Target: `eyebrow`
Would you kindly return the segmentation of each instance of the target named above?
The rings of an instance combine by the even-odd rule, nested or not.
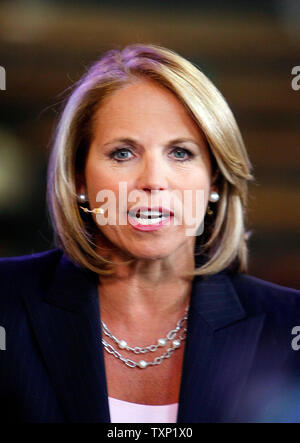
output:
[[[192,138],[181,137],[174,139],[170,140],[167,144],[167,146],[173,145],[179,143],[189,142],[194,144],[195,145],[201,149],[202,145]],[[140,146],[142,145],[135,139],[133,138],[124,137],[120,137],[122,138],[116,138],[108,142],[103,145],[104,147],[111,144],[118,142],[133,144]],[[206,143],[204,139],[204,144]]]

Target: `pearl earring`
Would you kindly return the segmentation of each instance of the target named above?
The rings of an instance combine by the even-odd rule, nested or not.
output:
[[[210,196],[209,201],[214,203],[218,201],[220,197],[218,193],[216,191],[212,191],[210,194]]]
[[[78,201],[82,203],[86,203],[87,202],[87,198],[85,194],[83,193],[82,193],[77,196]]]

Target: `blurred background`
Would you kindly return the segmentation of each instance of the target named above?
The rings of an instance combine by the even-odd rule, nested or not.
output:
[[[300,288],[299,256],[300,230],[299,220],[300,112],[300,91],[292,88],[292,67],[300,65],[300,0],[180,1],[143,1],[85,0],[79,1],[13,0],[0,2],[0,65],[6,70],[6,90],[0,90],[0,257],[29,254],[49,249],[54,246],[45,203],[46,170],[53,132],[58,118],[65,92],[105,50],[136,42],[154,43],[173,49],[198,65],[223,93],[234,113],[240,127],[253,164],[256,181],[250,188],[248,226],[252,233],[250,241],[250,274],[284,285]]]

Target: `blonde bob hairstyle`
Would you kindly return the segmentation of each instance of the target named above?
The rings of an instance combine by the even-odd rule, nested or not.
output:
[[[93,220],[80,210],[77,197],[78,181],[83,177],[86,158],[93,134],[93,119],[97,110],[105,98],[123,86],[139,78],[150,78],[172,91],[185,107],[204,134],[210,148],[215,180],[220,196],[218,203],[213,203],[213,214],[205,216],[204,233],[196,238],[195,247],[195,269],[191,275],[208,275],[217,273],[227,268],[240,272],[247,272],[247,241],[244,225],[244,217],[247,194],[247,181],[252,179],[250,162],[239,130],[233,114],[222,95],[205,75],[190,62],[171,50],[153,44],[131,44],[120,50],[110,50],[101,57],[75,85],[71,94],[68,98],[58,124],[49,163],[47,197],[50,215],[54,231],[56,245],[60,247],[71,260],[81,266],[101,275],[112,275],[117,264],[99,255],[95,244],[95,235],[102,235]],[[133,263],[133,258],[124,263]]]

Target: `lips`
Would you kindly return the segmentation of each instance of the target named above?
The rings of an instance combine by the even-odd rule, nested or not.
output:
[[[155,210],[154,208],[148,209],[150,208],[136,208],[132,214],[131,209],[128,213],[128,221],[131,226],[135,229],[143,232],[156,231],[161,229],[166,226],[170,225],[170,221],[172,220],[172,215],[162,212],[162,211],[166,209],[160,207]],[[141,215],[134,215],[139,210]],[[151,214],[147,212],[151,210]]]

